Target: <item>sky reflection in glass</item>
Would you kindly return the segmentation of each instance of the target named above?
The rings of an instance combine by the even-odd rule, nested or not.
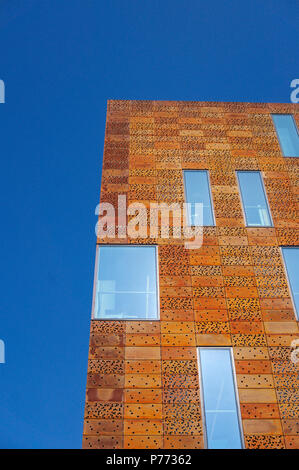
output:
[[[259,226],[268,227],[272,225],[270,214],[261,178],[260,172],[256,171],[239,171],[237,172],[241,194],[241,197],[245,214],[247,226]]]
[[[242,448],[242,442],[241,437],[234,379],[232,366],[230,349],[226,348],[199,348],[200,360],[200,368],[203,391],[203,402],[207,439],[207,447],[210,449],[238,449]]]
[[[214,226],[214,220],[212,208],[208,174],[207,170],[185,170],[184,173],[185,190],[186,196],[186,202],[191,204],[188,213],[188,223],[192,226],[197,226],[201,225],[206,226]],[[198,213],[196,211],[196,203],[203,203],[203,211]]]
[[[295,306],[297,319],[299,319],[299,260],[299,247],[283,247],[282,250],[286,268],[289,282],[291,288],[293,300]]]
[[[282,150],[284,157],[299,157],[299,136],[297,128],[294,120],[292,115],[282,114],[273,114],[272,116],[278,137]]]
[[[96,284],[96,290],[94,312],[94,317],[104,319],[158,319],[157,273],[156,246],[99,246],[98,263],[98,278]]]

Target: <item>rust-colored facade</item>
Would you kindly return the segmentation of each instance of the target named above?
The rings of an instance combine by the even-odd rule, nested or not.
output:
[[[216,226],[204,228],[203,246],[198,249],[185,249],[183,239],[104,239],[97,243],[157,244],[158,248],[160,303],[160,321],[125,321],[91,320],[91,327],[83,444],[84,448],[168,449],[203,448],[204,444],[197,357],[197,346],[229,346],[233,348],[245,448],[299,448],[299,405],[298,366],[290,358],[292,341],[299,338],[296,319],[280,250],[280,246],[299,245],[299,226],[297,212],[299,188],[298,177],[299,159],[283,157],[270,113],[292,113],[299,129],[299,104],[290,104],[154,101],[126,101],[110,100],[108,105],[101,192],[101,200],[117,204],[118,194],[126,194],[128,202],[139,201],[149,206],[150,202],[184,202],[183,169],[202,169],[209,170]],[[270,228],[249,228],[245,225],[235,170],[259,170],[263,178],[274,226]]]

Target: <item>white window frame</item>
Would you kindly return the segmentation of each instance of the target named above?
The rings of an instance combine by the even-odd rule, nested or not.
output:
[[[276,134],[280,148],[282,156],[285,158],[299,158],[299,154],[298,156],[289,156],[285,155],[283,149],[281,140],[279,136],[278,129],[277,131],[276,125],[274,121],[273,116],[278,115],[291,116],[291,117],[293,120],[294,126],[297,132],[298,137],[299,139],[299,132],[296,121],[295,122],[294,116],[293,114],[287,113],[271,113],[271,117],[272,121]]]
[[[246,228],[261,228],[265,229],[270,228],[274,228],[273,220],[268,199],[264,182],[261,171],[259,170],[242,170],[238,169],[240,170],[235,170],[238,188],[241,204],[243,216]],[[244,173],[248,172],[252,173],[254,172],[259,174],[265,199],[267,206],[271,225],[266,226],[264,225],[248,225],[248,223],[245,210],[245,206],[242,193],[241,186],[239,180],[238,174],[239,172],[243,172]]]
[[[188,204],[193,204],[188,202],[187,195],[187,186],[185,176],[185,172],[206,172],[207,174],[208,184],[208,188],[210,199],[211,208],[213,223],[212,225],[203,225],[203,227],[215,227],[216,225],[216,221],[214,208],[214,204],[212,195],[210,177],[210,173],[208,169],[190,169],[186,168],[182,170],[183,172],[184,197],[185,202]],[[187,204],[187,225],[190,227],[197,227],[193,225],[191,225],[191,216],[189,212],[189,207]]]
[[[200,349],[206,349],[210,350],[214,349],[229,350],[232,369],[233,383],[235,395],[236,406],[238,418],[239,429],[241,445],[241,449],[245,449],[244,433],[242,423],[240,404],[235,366],[233,352],[233,348],[228,346],[197,346],[198,373],[199,373],[200,396],[202,416],[203,431],[204,439],[204,448],[209,450],[208,443],[207,432],[206,419],[204,399],[204,391],[202,375],[202,371],[200,355]]]
[[[158,249],[158,245],[154,244],[127,244],[129,243],[109,244],[102,243],[96,245],[96,250],[95,263],[94,274],[93,289],[92,304],[91,319],[97,321],[160,321],[160,300],[159,277],[159,264]],[[137,247],[142,248],[148,247],[155,248],[156,279],[157,299],[157,318],[118,318],[120,317],[101,318],[95,317],[95,298],[97,294],[97,285],[99,269],[99,253],[101,247],[112,247],[117,249],[119,247]]]
[[[291,283],[288,272],[286,260],[283,253],[283,248],[297,248],[299,251],[299,246],[295,245],[282,245],[284,246],[280,246],[281,257],[283,262],[283,266],[285,274],[287,281],[288,289],[289,287],[290,297],[292,302],[295,319],[295,321],[299,321],[299,313],[297,310],[296,305],[294,299],[293,290],[291,284]]]

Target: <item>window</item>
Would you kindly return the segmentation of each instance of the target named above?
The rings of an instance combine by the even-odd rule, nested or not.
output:
[[[299,320],[299,247],[282,247],[282,251],[287,273],[289,283],[295,309],[295,313],[298,320]]]
[[[261,177],[260,172],[256,171],[239,171],[237,172],[243,206],[247,226],[260,226],[267,227],[272,226],[271,218]]]
[[[299,157],[299,136],[297,128],[294,120],[292,115],[284,114],[273,114],[272,117],[276,130],[281,147],[284,157]]]
[[[157,260],[156,251],[156,246],[117,245],[119,246],[102,245],[98,248],[97,275],[94,300],[94,318],[99,319],[139,319],[152,320],[158,318]]]
[[[199,348],[199,358],[204,417],[205,423],[206,447],[210,449],[241,449],[243,445],[240,421],[239,407],[237,403],[237,394],[234,376],[231,348],[217,348],[208,347],[204,348]]]
[[[188,223],[192,226],[197,226],[201,225],[206,226],[211,226],[215,225],[212,207],[208,172],[205,170],[185,170],[184,173],[185,190],[186,196],[186,202],[190,204],[188,212]],[[196,204],[201,203],[203,207],[202,213],[198,211],[196,205]]]

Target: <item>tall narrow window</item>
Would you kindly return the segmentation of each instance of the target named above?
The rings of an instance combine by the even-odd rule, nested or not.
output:
[[[210,449],[239,449],[243,447],[239,411],[237,401],[237,394],[233,366],[231,348],[217,348],[207,347],[205,348],[199,348],[199,357],[203,404],[204,417],[205,423],[206,447]]]
[[[298,130],[295,123],[294,119],[292,115],[284,114],[273,114],[272,117],[276,130],[281,147],[284,157],[299,157],[299,137]]]
[[[256,171],[239,171],[237,172],[243,206],[247,226],[260,226],[267,227],[272,225],[269,209],[261,177],[260,172]]]
[[[205,170],[185,170],[184,173],[185,190],[186,196],[186,202],[190,204],[188,212],[188,221],[189,225],[196,226],[200,225],[207,226],[215,226],[212,208],[212,204],[208,172]],[[196,204],[202,204],[202,211],[197,211]]]
[[[293,299],[295,309],[295,313],[298,320],[299,320],[299,247],[283,247],[282,250],[283,255],[287,273],[289,283]]]
[[[156,246],[128,246],[124,245],[104,246],[103,245],[98,248],[98,273],[96,281],[94,303],[94,318],[99,319],[158,319],[157,261],[156,252]]]

